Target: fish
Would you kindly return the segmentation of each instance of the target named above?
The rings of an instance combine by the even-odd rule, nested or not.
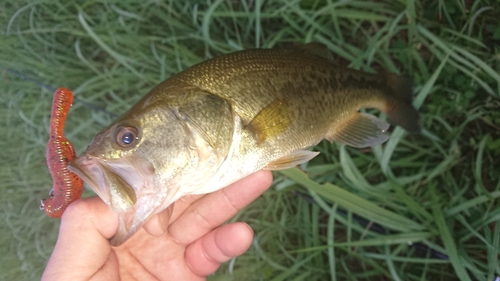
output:
[[[172,76],[155,87],[112,124],[96,135],[84,153],[69,163],[68,169],[80,176],[111,209],[119,214],[119,229],[109,242],[115,246],[120,245],[133,235],[153,215],[166,209],[182,196],[211,193],[259,170],[277,170],[290,168],[310,160],[320,152],[306,150],[324,139],[359,148],[378,145],[388,140],[389,123],[400,126],[410,132],[419,132],[421,128],[419,114],[412,104],[412,83],[410,78],[385,72],[367,73],[336,65],[327,47],[317,42],[290,47],[265,49],[249,49],[227,54],[199,63]],[[387,116],[387,121],[359,110],[375,107]]]

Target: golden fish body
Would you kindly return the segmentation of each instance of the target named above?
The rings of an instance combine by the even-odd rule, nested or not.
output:
[[[384,133],[390,125],[375,116],[358,112],[362,108],[376,108],[386,113],[390,121],[410,131],[418,131],[420,127],[418,114],[411,104],[412,96],[410,80],[391,74],[370,74],[337,66],[332,63],[324,46],[313,43],[297,47],[281,49],[259,49],[236,52],[200,63],[162,82],[130,109],[126,114],[96,136],[85,153],[72,162],[69,168],[83,178],[110,207],[120,214],[120,229],[112,240],[112,244],[119,245],[137,231],[150,216],[163,210],[184,195],[209,193],[224,187],[256,171],[263,169],[285,169],[307,161],[318,154],[304,149],[326,139],[357,147],[373,146],[384,142],[389,137]]]

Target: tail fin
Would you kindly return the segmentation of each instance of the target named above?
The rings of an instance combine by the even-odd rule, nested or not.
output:
[[[418,112],[412,105],[413,95],[413,83],[411,78],[388,73],[384,73],[387,84],[391,91],[391,96],[394,98],[391,102],[386,113],[389,123],[400,126],[412,133],[417,133],[421,131],[421,124]]]

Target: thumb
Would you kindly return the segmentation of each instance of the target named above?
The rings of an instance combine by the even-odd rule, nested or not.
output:
[[[109,274],[116,273],[117,260],[112,251],[108,239],[114,235],[118,228],[118,222],[117,215],[113,212],[97,197],[78,200],[70,204],[62,216],[58,239],[53,252],[41,280],[88,280],[97,275],[98,271],[106,271],[108,277],[114,280]]]

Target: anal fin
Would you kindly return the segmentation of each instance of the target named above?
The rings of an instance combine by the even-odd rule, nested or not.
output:
[[[390,137],[385,133],[389,127],[388,123],[372,115],[358,112],[341,128],[329,133],[327,139],[343,144],[359,148],[375,146],[386,141]]]
[[[319,154],[319,152],[316,152],[304,150],[296,150],[290,154],[273,161],[268,164],[264,169],[267,170],[281,170],[291,168],[303,163],[307,162]]]

